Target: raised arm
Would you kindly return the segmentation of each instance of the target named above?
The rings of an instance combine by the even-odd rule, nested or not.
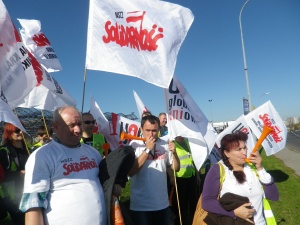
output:
[[[149,155],[150,154],[148,153],[154,149],[155,145],[155,139],[152,137],[148,137],[146,140],[145,149],[135,160],[134,164],[132,168],[128,174],[130,176],[132,176],[136,174],[142,167],[146,161]],[[148,151],[149,149],[150,151]]]

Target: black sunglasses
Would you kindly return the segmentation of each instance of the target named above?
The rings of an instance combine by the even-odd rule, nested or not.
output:
[[[84,122],[84,123],[89,125],[90,124],[95,124],[96,120],[91,120],[93,121],[87,120],[85,121]]]
[[[18,134],[22,131],[20,129],[16,129],[14,132],[14,133]]]

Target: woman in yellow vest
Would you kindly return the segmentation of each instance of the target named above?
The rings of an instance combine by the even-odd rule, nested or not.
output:
[[[275,201],[279,200],[279,194],[273,178],[264,168],[262,164],[262,158],[259,153],[259,151],[252,153],[249,158],[251,163],[246,163],[245,160],[247,156],[247,147],[246,143],[248,138],[247,134],[239,131],[234,133],[225,135],[221,141],[220,151],[223,159],[219,162],[224,166],[224,180],[220,190],[220,174],[219,165],[215,164],[211,167],[205,179],[202,195],[202,207],[212,215],[219,215],[219,218],[223,218],[232,222],[237,221],[241,224],[270,225],[275,225],[276,222],[266,198]],[[223,199],[226,194],[236,195],[227,203],[222,205]],[[242,198],[240,197],[248,198],[248,203],[241,203],[236,201],[237,197]],[[231,206],[229,205],[235,206],[230,209],[226,206]],[[219,201],[216,196],[221,196]],[[216,218],[210,217],[211,219]]]
[[[194,214],[199,196],[200,179],[199,174],[197,170],[194,165],[189,145],[188,140],[180,136],[175,138],[176,151],[180,162],[180,170],[175,173],[180,207],[182,225],[191,225],[192,223]],[[178,208],[176,193],[174,190],[171,197],[172,201],[172,209],[176,216],[174,223],[174,225],[180,225],[180,222]],[[173,174],[172,177],[169,171],[168,173],[170,177],[171,183],[174,183],[173,178],[174,180]]]
[[[18,128],[11,124],[7,123],[4,128],[3,139],[5,144],[0,147],[0,163],[4,171],[4,180],[0,184],[0,196],[4,205],[5,209],[0,210],[5,210],[9,213],[14,225],[24,225],[25,221],[24,213],[19,210],[19,205],[23,190],[25,169],[25,165],[29,155],[28,150],[25,144],[23,137],[22,131]]]

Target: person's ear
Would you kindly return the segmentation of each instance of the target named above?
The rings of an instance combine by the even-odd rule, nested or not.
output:
[[[228,152],[224,150],[224,153],[227,158],[229,158],[229,153]]]

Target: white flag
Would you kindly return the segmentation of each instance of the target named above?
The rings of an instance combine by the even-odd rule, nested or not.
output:
[[[23,42],[28,50],[32,53],[41,65],[45,68],[47,72],[54,72],[62,70],[60,63],[56,54],[48,39],[47,38],[41,30],[41,24],[39,20],[18,19],[22,27],[23,28],[19,31],[22,37]]]
[[[284,148],[286,144],[287,136],[287,129],[284,123],[270,101],[269,101],[252,111],[246,116],[246,120],[249,126],[257,138],[260,137],[264,126],[267,126],[273,129],[273,130],[265,139],[262,143],[262,145],[266,152],[267,156],[274,154]]]
[[[15,108],[19,104],[24,101],[24,97],[29,93],[36,84],[38,73],[36,74],[33,68],[31,57],[26,49],[22,43],[19,35],[13,24],[9,15],[2,1],[0,1],[0,82],[2,90],[11,108]]]
[[[247,153],[247,157],[249,156],[254,147],[254,142],[252,133],[249,127],[248,126],[246,119],[244,115],[241,115],[240,117],[224,130],[219,134],[217,135],[216,144],[219,146],[217,147],[221,147],[220,143],[222,138],[226,135],[229,134],[231,134],[237,131],[241,131],[247,134],[248,135],[247,146],[248,150]]]
[[[198,170],[199,170],[205,160],[213,147],[215,143],[216,135],[214,129],[198,106],[194,101],[178,79],[174,76],[172,81],[171,81],[169,89],[165,89],[165,94],[167,111],[168,115],[168,130],[170,138],[172,141],[176,136],[180,136],[188,138],[190,145],[194,162]]]
[[[142,114],[145,112],[148,112],[149,111],[141,100],[140,98],[134,90],[133,89],[133,93],[135,100],[138,110],[140,118],[142,118]]]
[[[157,0],[146,1],[142,0],[90,0],[87,42],[86,65],[87,69],[104,71],[122,74],[137,77],[155,85],[166,88],[168,87],[174,73],[178,52],[183,41],[193,21],[194,17],[190,10],[179,5]]]
[[[90,112],[96,120],[98,127],[98,132],[104,135],[106,137],[105,138],[110,145],[110,149],[113,150],[114,150],[120,146],[119,143],[119,135],[115,134],[112,132],[111,131],[110,124],[106,117],[105,117],[96,101],[94,100],[93,96],[91,96],[90,101]]]
[[[117,129],[116,129],[118,134],[120,135],[123,131],[124,132],[133,136],[137,137],[141,136],[140,123],[139,121],[134,121],[122,116],[118,115]],[[128,145],[132,139],[127,138],[127,139],[121,141],[120,144],[121,145]]]
[[[13,112],[11,108],[9,106],[2,98],[4,96],[1,96],[0,99],[0,121],[3,121],[7,123],[10,123],[22,130],[24,132],[26,132],[25,128],[23,126],[18,118]]]
[[[34,108],[38,109],[54,111],[57,107],[60,107],[69,105],[76,106],[76,100],[68,94],[68,92],[64,89],[61,86],[53,77],[44,70],[43,71],[43,79],[39,82],[42,82],[37,86],[32,89],[32,90],[24,99],[25,102],[19,105],[18,107],[29,108]]]

